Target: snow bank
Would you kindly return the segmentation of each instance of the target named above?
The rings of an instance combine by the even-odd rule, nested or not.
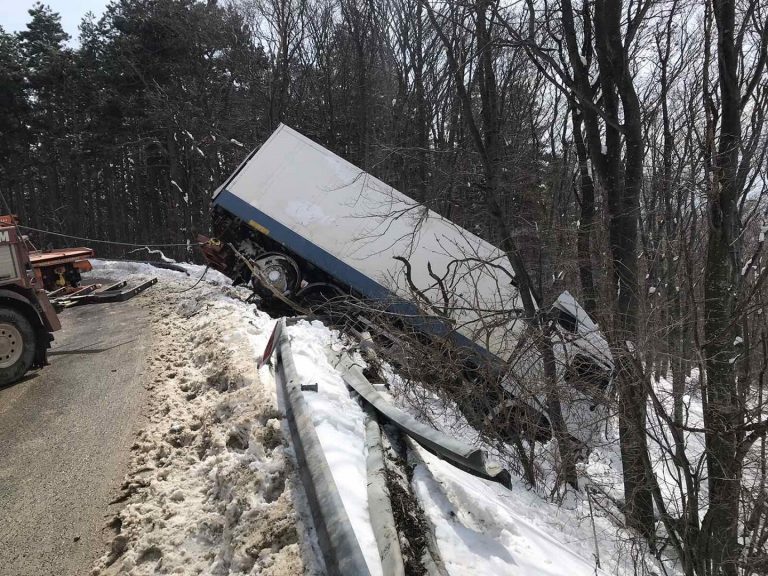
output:
[[[130,280],[152,277],[156,277],[169,283],[179,283],[178,288],[183,289],[189,287],[185,279],[185,274],[174,270],[156,267],[144,262],[136,262],[113,260],[89,259],[94,267],[92,272],[88,273],[85,277],[92,277],[97,279]],[[211,268],[206,271],[206,266],[187,263],[171,262],[184,269],[193,283],[205,273],[204,281],[209,285],[224,286],[231,286],[231,280],[219,272]]]
[[[116,532],[111,551],[98,562],[92,573],[139,575],[161,573],[229,575],[253,574],[292,575],[303,573],[292,482],[282,444],[281,417],[277,407],[274,388],[261,383],[255,363],[254,345],[267,340],[273,321],[236,298],[237,291],[215,285],[222,280],[214,275],[189,290],[205,268],[189,266],[191,276],[142,264],[96,261],[92,277],[137,281],[156,275],[160,282],[137,298],[150,312],[155,350],[145,384],[150,390],[149,423],[139,434],[133,447],[131,471],[124,484],[125,505],[110,524]]]

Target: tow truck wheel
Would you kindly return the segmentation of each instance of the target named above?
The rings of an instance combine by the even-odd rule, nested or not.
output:
[[[0,386],[7,385],[21,378],[29,369],[33,362],[36,348],[36,337],[34,329],[27,318],[15,309],[0,307]]]

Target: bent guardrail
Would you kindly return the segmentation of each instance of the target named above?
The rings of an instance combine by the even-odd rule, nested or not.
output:
[[[406,434],[433,453],[472,474],[486,479],[498,482],[507,487],[511,485],[510,473],[494,462],[488,462],[483,451],[447,435],[424,424],[385,400],[365,377],[357,366],[347,365],[342,376],[343,380],[380,414]]]
[[[279,320],[273,332],[258,366],[267,363],[274,350],[277,354],[276,378],[283,392],[287,419],[301,479],[304,486],[327,571],[332,575],[368,576],[370,572],[346,512],[312,421],[309,407],[303,395],[303,386],[295,368],[290,342],[284,326],[294,322]],[[400,576],[404,573],[402,553],[392,513],[391,502],[384,478],[384,461],[381,445],[381,434],[375,415],[385,419],[410,438],[434,454],[473,475],[500,483],[508,488],[512,482],[509,472],[497,464],[487,461],[483,451],[427,426],[393,405],[378,393],[346,353],[341,363],[343,381],[363,400],[369,415],[366,427],[369,509],[384,576]],[[425,567],[430,574],[443,574],[445,570],[440,561],[436,547],[434,543]]]

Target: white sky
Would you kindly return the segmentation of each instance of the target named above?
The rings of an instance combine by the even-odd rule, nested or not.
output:
[[[78,27],[84,15],[90,10],[99,18],[103,12],[108,0],[45,0],[44,3],[60,14],[63,28],[71,37],[70,43],[77,44]],[[6,32],[15,32],[25,29],[29,18],[28,10],[36,4],[36,0],[0,0],[0,24]]]

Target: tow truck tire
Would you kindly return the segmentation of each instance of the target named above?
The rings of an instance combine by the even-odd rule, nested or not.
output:
[[[0,307],[0,386],[4,386],[12,383],[24,376],[31,366],[34,360],[36,348],[36,336],[34,328],[26,317],[20,312],[12,308]]]

